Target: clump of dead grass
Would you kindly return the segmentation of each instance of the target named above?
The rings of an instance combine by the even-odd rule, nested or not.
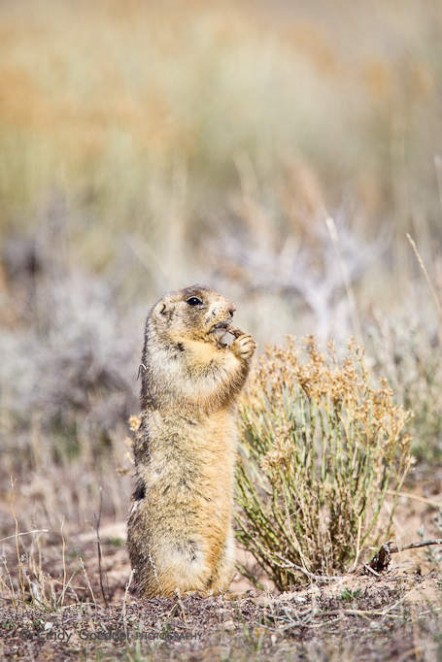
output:
[[[385,380],[375,387],[365,365],[362,350],[350,342],[347,355],[341,362],[330,344],[326,355],[320,352],[311,336],[301,347],[291,338],[284,347],[270,347],[262,356],[241,407],[242,446],[238,472],[238,538],[273,579],[278,589],[285,589],[311,573],[329,574],[343,571],[358,559],[363,548],[378,541],[380,516],[387,490],[399,489],[410,467],[410,438],[406,432],[408,414],[402,407],[394,405],[393,394]],[[382,537],[388,536],[395,505],[393,500],[389,520],[382,526]]]

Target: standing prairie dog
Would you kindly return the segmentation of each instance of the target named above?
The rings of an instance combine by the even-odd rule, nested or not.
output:
[[[234,480],[237,439],[235,416],[235,403],[245,382],[256,345],[252,337],[230,325],[236,307],[222,296],[207,287],[193,286],[166,295],[153,306],[147,318],[142,359],[141,422],[134,441],[136,484],[128,526],[128,546],[136,593],[147,597],[198,592],[205,594],[222,592],[228,588],[234,569],[234,538],[232,526]]]

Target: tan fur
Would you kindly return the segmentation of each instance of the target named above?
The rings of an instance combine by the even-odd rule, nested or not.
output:
[[[222,296],[207,288],[195,286],[164,296],[152,309],[147,319],[141,369],[143,377],[141,394],[142,408],[141,423],[134,442],[134,451],[137,483],[128,524],[128,549],[134,573],[134,583],[138,593],[145,596],[184,594],[189,592],[216,593],[226,590],[233,574],[234,558],[234,542],[232,520],[236,439],[235,402],[244,384],[255,347],[252,337],[230,326],[235,307]],[[199,299],[203,304],[191,306],[192,297]]]

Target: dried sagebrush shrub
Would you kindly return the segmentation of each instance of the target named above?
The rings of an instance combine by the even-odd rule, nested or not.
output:
[[[383,381],[378,388],[373,387],[359,348],[351,343],[344,361],[338,360],[331,345],[326,356],[320,353],[312,337],[299,349],[291,338],[284,347],[273,347],[266,350],[250,383],[240,409],[242,440],[238,472],[238,538],[281,590],[302,581],[306,574],[341,572],[357,559],[365,546],[376,543],[381,532],[383,539],[388,535],[395,506],[394,498],[390,507],[389,520],[380,528],[380,515],[387,491],[399,489],[411,464],[410,439],[404,429],[409,415],[403,408],[394,405],[392,392]]]

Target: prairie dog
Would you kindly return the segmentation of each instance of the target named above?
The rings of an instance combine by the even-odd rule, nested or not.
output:
[[[166,295],[155,304],[147,317],[142,358],[141,422],[134,439],[136,483],[128,526],[128,546],[136,593],[147,597],[198,592],[205,594],[218,593],[227,589],[234,570],[234,538],[232,526],[234,479],[237,439],[235,416],[235,403],[245,382],[256,345],[252,337],[230,324],[236,307],[221,295],[206,287],[196,285]]]

